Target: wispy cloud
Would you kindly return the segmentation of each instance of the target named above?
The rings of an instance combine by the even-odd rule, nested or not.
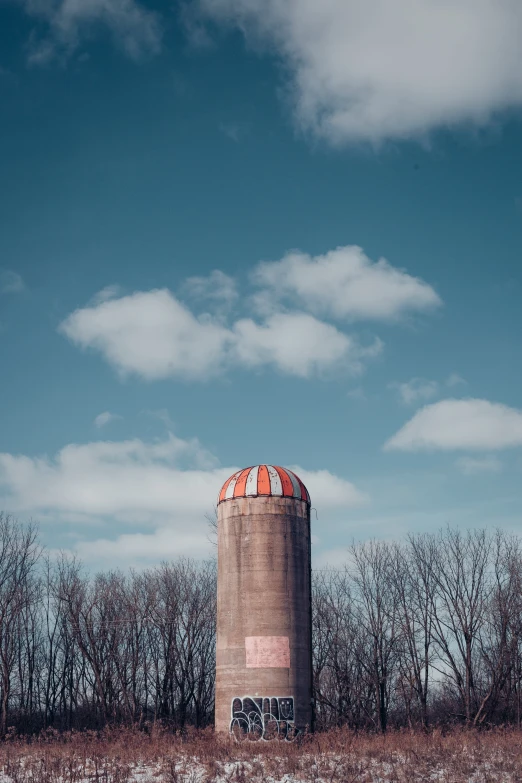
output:
[[[420,402],[424,402],[439,395],[443,387],[453,388],[460,385],[466,385],[466,381],[456,373],[452,373],[446,380],[441,383],[435,380],[429,380],[424,378],[416,377],[412,378],[408,381],[400,382],[395,381],[388,384],[388,388],[396,390],[400,401],[408,406]]]
[[[446,386],[450,388],[460,385],[467,385],[467,381],[463,377],[456,373],[452,373],[445,381]]]
[[[347,391],[347,396],[353,399],[363,401],[367,399],[365,391],[363,387],[359,385]]]
[[[393,382],[388,384],[389,388],[396,390],[401,401],[405,404],[409,405],[435,397],[439,392],[439,385],[437,381],[420,378],[413,378],[406,382]]]
[[[497,456],[489,456],[482,458],[462,457],[457,460],[455,464],[459,471],[468,476],[486,473],[499,473],[502,469],[502,462]]]
[[[162,32],[158,15],[134,0],[19,0],[28,15],[44,23],[45,27],[43,34],[33,31],[29,46],[29,62],[34,65],[44,65],[56,59],[66,59],[95,34],[97,28],[106,28],[111,32],[116,43],[129,57],[137,60],[145,55],[160,52]]]
[[[223,122],[218,125],[219,130],[222,134],[233,142],[238,143],[245,135],[247,131],[247,126],[243,123]]]
[[[122,288],[117,284],[113,284],[106,286],[94,295],[89,304],[93,305],[97,305],[110,300],[118,297],[122,295]]]
[[[6,294],[9,293],[17,293],[23,291],[25,287],[22,277],[16,271],[5,269],[0,269],[0,293]]]
[[[99,538],[91,541],[87,540],[82,540],[77,543],[76,550],[80,557],[87,562],[106,563],[120,562],[135,564],[155,563],[171,558],[185,555],[202,557],[209,555],[209,543],[204,534],[204,524],[197,525],[191,524],[190,527],[173,527],[159,528],[151,532],[142,532],[122,533],[113,539]]]
[[[208,50],[215,44],[207,27],[201,18],[197,4],[190,0],[179,0],[178,5],[178,16],[185,33],[189,46],[196,50]]]
[[[94,424],[96,428],[100,429],[102,428],[111,422],[117,420],[122,419],[122,415],[112,413],[108,411],[106,411],[97,415],[94,420]]]
[[[197,0],[202,16],[235,26],[250,40],[256,43],[265,42],[269,52],[277,52],[289,77],[288,91],[297,122],[301,128],[333,144],[366,141],[377,143],[387,139],[423,138],[432,130],[464,123],[484,126],[494,113],[522,105],[522,73],[518,65],[522,56],[522,5],[512,0],[453,0],[449,2],[398,0],[329,0],[323,3],[304,0]]]
[[[182,287],[183,292],[191,298],[198,300],[209,300],[228,308],[238,299],[238,293],[236,281],[230,276],[220,270],[214,269],[209,276],[194,276],[187,278]]]
[[[161,421],[167,430],[174,431],[175,429],[175,423],[169,413],[167,409],[157,409],[155,410],[144,410],[142,413],[160,421]]]

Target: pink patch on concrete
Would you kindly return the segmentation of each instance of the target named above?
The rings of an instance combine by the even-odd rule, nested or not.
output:
[[[253,636],[245,637],[246,663],[246,668],[290,668],[290,657],[289,638],[281,636]]]

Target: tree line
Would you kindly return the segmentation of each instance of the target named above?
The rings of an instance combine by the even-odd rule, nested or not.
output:
[[[371,541],[351,545],[343,568],[313,572],[313,650],[315,725],[320,729],[336,726],[385,731],[390,727],[420,727],[456,723],[477,727],[499,724],[520,725],[522,713],[522,551],[520,538],[503,532],[482,530],[462,531],[449,528],[436,534],[411,535],[401,542]],[[216,562],[182,559],[142,571],[87,573],[75,557],[50,557],[39,544],[36,528],[0,514],[0,736],[14,730],[24,734],[51,727],[60,730],[102,727],[109,724],[141,725],[159,720],[176,728],[206,726],[213,722],[215,658]]]

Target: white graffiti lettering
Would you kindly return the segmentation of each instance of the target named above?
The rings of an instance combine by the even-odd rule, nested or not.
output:
[[[268,740],[278,738],[293,742],[300,732],[295,726],[294,719],[294,697],[259,697],[243,696],[232,699],[230,732],[238,737],[244,736],[251,741]]]

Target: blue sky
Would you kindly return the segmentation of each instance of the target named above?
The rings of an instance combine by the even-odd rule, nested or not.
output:
[[[36,519],[48,547],[73,550],[94,567],[148,563],[182,554],[204,556],[209,550],[205,519],[224,480],[237,468],[264,462],[298,468],[316,506],[314,563],[339,563],[353,537],[396,537],[449,524],[519,530],[522,465],[521,337],[522,161],[522,75],[520,71],[522,8],[508,0],[455,0],[450,4],[341,0],[197,0],[183,4],[128,0],[0,0],[0,356],[2,372],[0,419],[0,507],[22,519]]]

